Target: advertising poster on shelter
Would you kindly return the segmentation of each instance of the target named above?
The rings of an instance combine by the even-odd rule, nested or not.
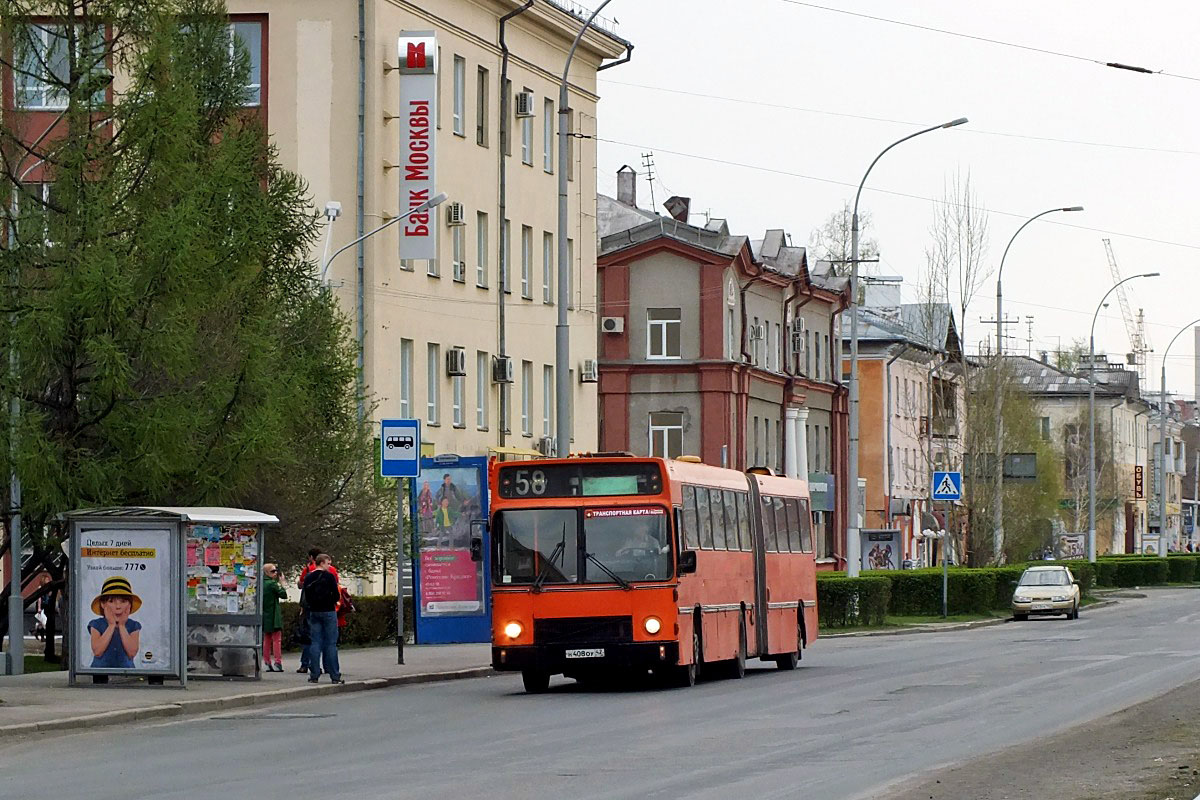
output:
[[[171,576],[171,531],[167,529],[99,529],[79,533],[80,556],[73,613],[74,624],[80,626],[79,648],[75,656],[78,670],[90,672],[123,670],[176,673],[171,643],[179,634],[177,613],[173,610]]]
[[[471,521],[481,515],[479,472],[474,466],[425,469],[420,477],[416,505],[416,518],[419,555],[419,573],[421,612],[424,616],[474,614],[483,610],[483,584],[482,563],[472,561],[470,555]]]

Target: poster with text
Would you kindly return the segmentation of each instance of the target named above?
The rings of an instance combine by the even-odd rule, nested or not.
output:
[[[179,638],[178,617],[171,597],[179,589],[172,585],[171,545],[173,533],[171,529],[106,529],[82,530],[79,534],[79,559],[72,621],[79,626],[79,647],[75,657],[78,670],[89,672],[121,671],[176,674],[175,653],[171,643]]]
[[[476,614],[483,610],[483,564],[470,558],[471,522],[481,514],[479,471],[473,467],[448,467],[424,470],[419,478],[416,506],[416,523],[419,555],[418,559],[421,611],[424,616]]]

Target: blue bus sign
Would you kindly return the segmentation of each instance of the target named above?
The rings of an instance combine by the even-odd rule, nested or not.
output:
[[[392,419],[381,421],[380,452],[380,473],[382,477],[415,477],[419,475],[420,448],[420,421],[415,419]]]

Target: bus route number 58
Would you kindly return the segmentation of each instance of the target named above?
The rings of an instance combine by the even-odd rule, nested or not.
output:
[[[541,470],[517,470],[514,477],[514,487],[518,496],[527,496],[531,493],[540,496],[546,491],[547,485],[545,473]]]

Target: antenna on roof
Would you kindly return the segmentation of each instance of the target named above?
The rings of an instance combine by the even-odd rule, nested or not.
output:
[[[651,195],[651,208],[656,208],[654,193],[654,167],[653,152],[642,154],[643,165],[646,171],[647,181],[648,179]]]

